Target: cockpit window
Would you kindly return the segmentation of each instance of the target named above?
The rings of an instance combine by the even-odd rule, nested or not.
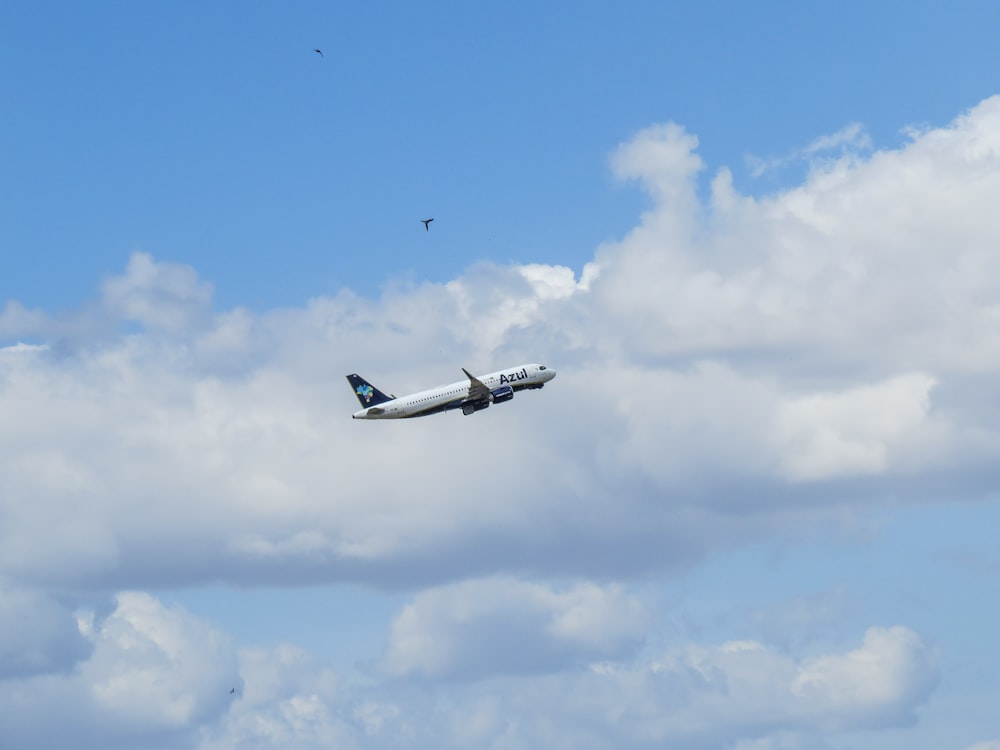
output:
[[[542,365],[540,365],[539,368],[540,371],[543,371],[547,369],[546,366]]]

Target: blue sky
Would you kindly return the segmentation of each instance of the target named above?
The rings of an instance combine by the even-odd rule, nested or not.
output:
[[[999,750],[996,628],[997,424],[1000,126],[995,36],[1000,13],[991,3],[554,3],[513,6],[417,4],[15,2],[0,8],[0,620],[0,704],[0,747],[64,747],[71,737],[111,748],[725,748],[735,750]],[[523,361],[546,361],[559,375],[549,386],[467,419],[455,414],[397,424],[358,424],[343,373],[358,371],[397,394]]]
[[[711,167],[730,166],[741,189],[754,193],[775,188],[775,179],[754,182],[746,176],[745,155],[777,156],[852,122],[861,122],[879,146],[898,145],[903,125],[945,122],[992,90],[994,9],[987,3],[780,4],[561,4],[478,8],[393,3],[361,8],[304,1],[290,8],[268,3],[97,3],[7,3],[4,12],[3,107],[5,244],[18,248],[22,273],[5,274],[4,295],[29,303],[76,302],[92,295],[94,273],[112,273],[136,249],[193,265],[216,286],[219,306],[289,304],[345,286],[371,294],[392,277],[444,280],[476,260],[561,263],[580,268],[597,243],[619,237],[632,226],[642,196],[610,179],[604,158],[610,149],[647,124],[674,120],[699,137],[701,155]],[[435,214],[435,237],[412,236],[418,219]]]

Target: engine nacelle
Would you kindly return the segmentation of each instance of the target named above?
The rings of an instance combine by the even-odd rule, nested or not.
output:
[[[502,403],[513,399],[514,395],[514,391],[512,387],[508,385],[495,389],[491,393],[491,399],[493,403]]]
[[[488,408],[490,404],[489,400],[474,401],[468,400],[461,403],[462,414],[468,416],[475,412]]]

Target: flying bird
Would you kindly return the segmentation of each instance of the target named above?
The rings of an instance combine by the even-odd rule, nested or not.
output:
[[[421,220],[423,224],[424,223],[426,232],[427,231],[429,231],[429,223],[433,221],[435,219],[432,218],[428,219]]]
[[[318,49],[314,49],[314,52],[318,53],[321,57],[324,57],[322,50]]]

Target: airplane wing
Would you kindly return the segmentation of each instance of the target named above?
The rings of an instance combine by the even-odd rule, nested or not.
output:
[[[461,368],[470,381],[469,394],[468,399],[477,401],[489,399],[491,392],[489,388],[481,381],[470,373],[465,368]]]

